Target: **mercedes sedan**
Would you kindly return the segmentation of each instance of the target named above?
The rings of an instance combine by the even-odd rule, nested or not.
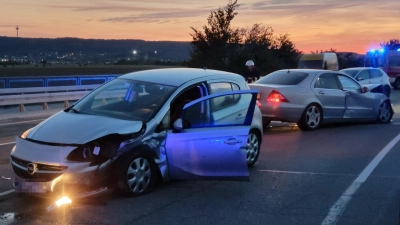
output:
[[[304,69],[293,69],[288,70],[280,70],[267,75],[256,82],[249,85],[251,89],[259,90],[258,104],[261,109],[264,125],[268,125],[272,120],[286,122],[297,123],[302,130],[314,130],[318,128],[324,123],[355,121],[375,121],[381,123],[389,123],[394,113],[390,101],[387,96],[382,93],[375,93],[382,89],[379,84],[363,86],[351,77],[343,73],[335,71]]]
[[[72,106],[52,116],[36,126],[26,131],[17,139],[10,158],[15,177],[15,192],[58,197],[66,195],[75,198],[90,196],[111,189],[130,196],[136,196],[151,192],[157,182],[173,179],[212,179],[249,180],[248,167],[255,164],[259,155],[263,132],[261,112],[256,105],[257,91],[250,90],[242,76],[225,72],[203,69],[163,69],[135,72],[121,76],[104,84],[84,97]]]

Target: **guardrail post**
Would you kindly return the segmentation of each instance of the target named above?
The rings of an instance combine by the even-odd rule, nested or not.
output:
[[[64,103],[64,107],[66,108],[70,106],[68,100],[65,100]]]
[[[25,111],[24,105],[22,104],[20,104],[19,111],[23,112],[24,111]]]
[[[46,110],[48,109],[48,104],[45,102],[43,102],[43,109]]]

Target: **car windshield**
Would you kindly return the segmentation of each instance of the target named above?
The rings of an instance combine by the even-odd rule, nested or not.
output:
[[[344,70],[340,70],[340,72],[342,72],[354,78],[360,71],[361,70],[350,69],[346,69]]]
[[[128,120],[134,120],[148,122],[156,114],[176,88],[176,87],[159,84],[121,78],[117,78],[105,84],[92,92],[77,103],[69,112],[74,113],[90,114],[111,117]]]
[[[267,75],[256,82],[256,83],[263,84],[268,84],[287,85],[296,85],[303,81],[308,75],[309,74],[304,72],[284,71],[277,71]]]

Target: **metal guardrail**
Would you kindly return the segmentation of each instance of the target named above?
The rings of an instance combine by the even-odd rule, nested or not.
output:
[[[91,91],[100,85],[82,85],[80,86],[63,86],[49,87],[27,88],[22,88],[0,89],[0,106],[13,105],[20,105],[20,111],[25,111],[24,104],[37,103],[43,103],[43,109],[48,109],[47,102],[64,102],[64,106],[68,108],[69,104],[68,101],[76,100],[80,99],[86,95]]]

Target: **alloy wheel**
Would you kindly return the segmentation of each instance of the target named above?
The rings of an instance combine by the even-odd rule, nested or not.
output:
[[[128,186],[131,190],[132,192],[136,193],[140,193],[146,190],[147,186],[150,184],[151,176],[151,169],[149,161],[145,158],[139,157],[132,161],[128,168],[127,175],[127,180]]]
[[[391,114],[389,106],[386,102],[384,102],[380,105],[379,114],[379,118],[381,122],[387,122],[390,118],[390,114]]]
[[[258,138],[256,134],[251,132],[250,134],[249,132],[247,143],[247,160],[248,164],[253,164],[256,159],[257,159],[259,152],[259,142]]]
[[[321,114],[319,109],[318,107],[313,105],[314,106],[309,107],[306,113],[306,122],[310,128],[314,128],[318,126],[320,122],[321,118]]]

